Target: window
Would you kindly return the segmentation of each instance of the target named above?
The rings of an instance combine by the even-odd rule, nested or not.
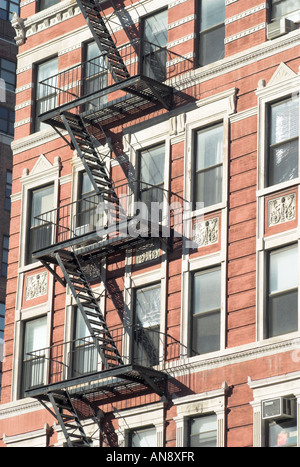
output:
[[[269,255],[269,261],[268,307],[267,321],[268,327],[268,337],[280,335],[298,330],[298,257],[297,246],[291,246],[272,251]]]
[[[224,48],[225,30],[225,0],[200,0],[199,5],[199,65],[203,66],[221,59],[224,58],[224,54],[225,46]]]
[[[35,131],[39,131],[48,128],[46,124],[40,121],[38,117],[42,114],[54,108],[56,103],[56,88],[57,84],[58,64],[58,59],[57,57],[37,65],[36,74],[37,89],[36,90],[36,106],[35,111],[36,115],[35,124]],[[42,82],[47,79],[45,84]]]
[[[292,19],[296,12],[299,12],[299,8],[300,9],[298,0],[271,0],[271,18],[272,20],[276,20],[284,16],[289,18]]]
[[[77,307],[75,310],[75,318],[74,337],[72,355],[72,377],[78,376],[97,371],[97,351],[89,332],[81,312]]]
[[[9,237],[4,235],[3,237],[2,244],[2,260],[1,271],[1,275],[5,277],[7,276],[8,261],[9,243]]]
[[[45,368],[45,353],[47,333],[47,321],[46,317],[39,318],[24,323],[24,329],[23,359],[23,365],[22,369],[23,371],[22,386],[23,396],[25,390],[42,384],[44,380]]]
[[[189,447],[217,447],[217,417],[216,413],[211,415],[197,417],[189,419]]]
[[[268,447],[293,447],[297,446],[297,422],[296,417],[292,419],[282,419],[284,420],[271,421],[266,424],[266,438]]]
[[[12,183],[12,172],[8,170],[6,173],[6,179],[5,198],[5,208],[6,210],[10,210],[11,208],[11,201]]]
[[[29,224],[29,237],[27,243],[28,247],[27,252],[27,263],[34,263],[33,252],[50,245],[52,241],[53,232],[52,215],[54,190],[54,185],[49,186],[34,190],[31,193],[30,213]]]
[[[195,203],[202,203],[202,207],[214,205],[222,201],[223,183],[222,179],[223,163],[223,125],[220,124],[201,130],[196,133],[195,150],[195,166],[194,189],[194,195]]]
[[[4,58],[0,58],[0,78],[4,80],[6,85],[6,89],[10,91],[15,91],[16,77],[16,63],[10,60],[8,60]]]
[[[86,44],[86,61],[85,68],[84,91],[84,95],[88,95],[98,91],[107,87],[108,85],[108,73],[107,68],[104,57],[100,55],[100,51],[98,45],[94,42]],[[90,102],[86,106],[86,111],[94,111],[98,109],[107,102],[107,96],[103,96]]]
[[[157,202],[162,204],[164,197],[163,198],[164,178],[165,154],[165,145],[159,145],[140,152],[139,163],[139,200],[146,204],[150,214],[151,207],[151,203]]]
[[[146,287],[135,290],[134,329],[133,337],[134,343],[133,353],[134,357],[134,362],[144,366],[153,366],[159,363],[160,326],[161,304],[161,286],[159,284],[148,287]]]
[[[1,302],[0,305],[0,341],[2,338],[2,340],[4,339],[4,335],[5,317],[5,303]],[[1,358],[0,359],[1,362]],[[0,356],[1,357],[1,354]]]
[[[39,9],[40,11],[48,8],[58,3],[60,3],[61,0],[40,0],[39,3]]]
[[[17,0],[0,0],[0,18],[4,20],[11,20],[13,14],[15,11],[18,15],[19,13],[19,1]]]
[[[143,35],[142,72],[146,76],[161,82],[166,80],[167,47],[168,37],[168,10],[164,10],[144,19],[143,24]]]
[[[192,308],[191,331],[191,339],[190,343],[191,356],[215,351],[220,349],[220,328],[221,288],[221,267],[211,269],[202,271],[194,274],[193,281],[193,299]]]
[[[93,195],[94,191],[92,184],[88,175],[86,172],[81,172],[79,175],[79,193],[77,207],[76,232],[77,235],[81,235],[95,230],[98,216],[97,215],[98,199],[97,195]]]
[[[269,116],[270,122],[269,129],[269,149],[268,172],[268,186],[270,186],[293,179],[298,177],[298,163],[299,141],[299,98],[295,97],[270,105]]]
[[[156,447],[156,431],[155,427],[148,427],[150,428],[142,429],[132,430],[129,435],[129,447]]]
[[[0,132],[2,132],[9,135],[9,136],[13,136],[14,134],[14,130],[15,112],[8,109],[2,106],[0,106]]]

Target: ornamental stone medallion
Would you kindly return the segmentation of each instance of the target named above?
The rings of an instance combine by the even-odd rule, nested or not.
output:
[[[212,219],[207,220],[197,223],[193,227],[193,242],[197,244],[199,248],[207,246],[218,243],[219,237],[219,218],[217,217]]]
[[[154,240],[149,243],[146,244],[141,246],[136,249],[136,264],[138,265],[143,264],[150,261],[153,261],[159,258],[160,254],[160,251],[159,242],[158,242]]]
[[[47,282],[48,274],[45,270],[45,272],[40,273],[33,276],[27,277],[26,284],[25,300],[31,300],[36,298],[47,294]]]
[[[270,227],[284,223],[290,221],[295,220],[296,216],[296,193],[292,193],[287,195],[278,197],[279,198],[273,199],[268,201],[268,226]]]

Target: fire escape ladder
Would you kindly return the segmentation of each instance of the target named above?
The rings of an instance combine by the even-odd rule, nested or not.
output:
[[[78,5],[87,23],[95,41],[97,44],[101,53],[104,53],[107,57],[107,66],[115,82],[119,82],[128,79],[130,75],[124,62],[106,25],[100,12],[102,8],[93,0],[77,0]]]
[[[124,364],[107,326],[106,322],[100,309],[99,304],[94,295],[91,289],[83,271],[75,254],[71,251],[61,250],[56,255],[57,262],[61,268],[67,284],[69,286],[78,307],[83,317],[95,346],[105,369],[111,368]]]
[[[101,196],[103,200],[118,205],[118,198],[114,190],[111,182],[107,174],[106,169],[105,162],[101,160],[93,142],[93,139],[87,130],[84,122],[81,116],[69,112],[65,112],[61,116],[63,122],[70,136],[73,147],[75,148],[81,160],[90,179],[95,192]]]
[[[48,393],[48,397],[51,403],[56,417],[65,437],[68,447],[81,447],[83,446],[90,447],[90,442],[86,435],[77,413],[75,409],[69,394],[68,391],[62,390],[60,391],[52,392]]]

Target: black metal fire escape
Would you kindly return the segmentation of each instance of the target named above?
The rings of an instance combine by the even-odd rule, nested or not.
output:
[[[102,376],[92,375],[90,379],[96,381],[97,391],[102,388],[104,391],[114,393],[116,385],[125,383],[146,385],[162,397],[164,393],[164,386],[166,382],[166,375],[151,369],[139,369],[123,362],[117,346],[108,328],[97,299],[94,295],[87,276],[84,272],[84,266],[87,256],[77,254],[73,243],[73,251],[62,247],[56,250],[54,245],[51,252],[42,252],[37,256],[59,281],[68,286],[83,317],[102,363]],[[113,204],[116,208],[116,216],[118,216],[119,200],[109,176],[106,171],[105,161],[100,156],[91,130],[94,124],[100,129],[106,143],[111,144],[102,125],[105,120],[101,108],[93,115],[84,115],[83,108],[88,100],[78,99],[50,112],[41,119],[51,125],[60,133],[66,129],[69,136],[68,144],[76,150],[90,179],[95,193],[101,201]],[[171,87],[147,77],[132,77],[111,35],[109,28],[109,19],[104,17],[102,4],[108,2],[89,0],[76,0],[101,53],[106,57],[106,64],[112,78],[111,92],[121,90],[130,95],[134,101],[134,106],[156,103],[168,110],[171,108],[173,91]],[[50,385],[41,392],[41,387],[27,392],[29,396],[36,397],[49,411],[48,402],[52,403],[51,413],[55,416],[63,431],[68,446],[89,446],[90,442],[81,423],[67,382],[65,385]],[[57,265],[62,270],[64,280],[55,272]],[[79,385],[87,378],[73,380],[73,386]],[[117,107],[121,114],[124,109],[121,102]],[[116,103],[107,106],[115,111]],[[78,400],[84,396],[84,390],[81,395],[75,395]],[[103,90],[99,90],[98,96],[103,96]],[[97,97],[97,93],[92,96],[93,100]],[[126,110],[127,100],[124,104]]]

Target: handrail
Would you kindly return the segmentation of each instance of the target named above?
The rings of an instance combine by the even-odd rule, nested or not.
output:
[[[103,91],[104,95],[110,92],[111,82],[102,81],[98,71],[104,76],[108,76],[107,54],[101,54],[94,58],[80,63],[58,73],[39,82],[39,86],[44,86],[51,90],[42,97],[46,100],[49,95],[49,102],[46,102],[47,106],[43,114],[54,110],[83,98],[93,100],[93,94],[99,91]],[[148,77],[147,73],[151,73],[150,78],[162,83],[169,79],[173,78],[193,69],[193,60],[170,50],[166,47],[162,47],[151,42],[141,39],[136,39],[117,48],[124,62],[127,67],[131,78],[139,76],[144,77]],[[149,53],[141,53],[146,43],[156,50],[150,50]],[[166,59],[161,62],[157,58],[162,52],[167,54]],[[86,86],[87,82],[95,80],[90,87]],[[148,56],[149,60],[147,64],[147,71],[144,66]],[[138,48],[134,47],[134,43],[138,43]],[[103,64],[97,63],[98,60],[102,60]],[[125,85],[128,78],[124,78]],[[173,61],[177,62],[169,64]]]
[[[101,195],[99,195],[99,203],[96,199],[97,195],[95,192],[90,195],[63,205],[35,216],[36,229],[40,229],[40,244],[45,246],[39,250],[67,241],[78,238],[85,234],[110,235],[110,239],[118,236],[119,231],[123,237],[127,226],[132,233],[132,222],[136,220],[138,216],[144,223],[144,227],[149,223],[154,229],[160,226],[164,229],[163,237],[170,237],[171,227],[178,232],[182,232],[183,214],[186,206],[183,197],[159,186],[154,186],[148,183],[137,180],[130,180],[129,182],[113,187],[119,199],[119,206],[106,201],[101,202]],[[142,213],[136,214],[141,207],[143,207]],[[49,229],[52,229],[52,237],[49,236]]]
[[[30,352],[25,355],[23,360],[24,368],[24,376],[26,383],[26,390],[30,390],[32,387],[41,386],[50,382],[57,383],[71,379],[78,376],[84,376],[95,372],[100,373],[106,369],[99,360],[95,345],[89,336],[81,338],[39,349]],[[155,329],[148,329],[138,325],[127,325],[111,330],[110,332],[116,346],[117,346],[122,357],[123,364],[119,364],[118,369],[124,365],[137,365],[149,368],[167,368],[168,363],[180,360],[188,355],[187,348],[177,339],[172,336],[168,333],[163,333]],[[48,366],[48,375],[49,380],[45,381],[46,361]]]

